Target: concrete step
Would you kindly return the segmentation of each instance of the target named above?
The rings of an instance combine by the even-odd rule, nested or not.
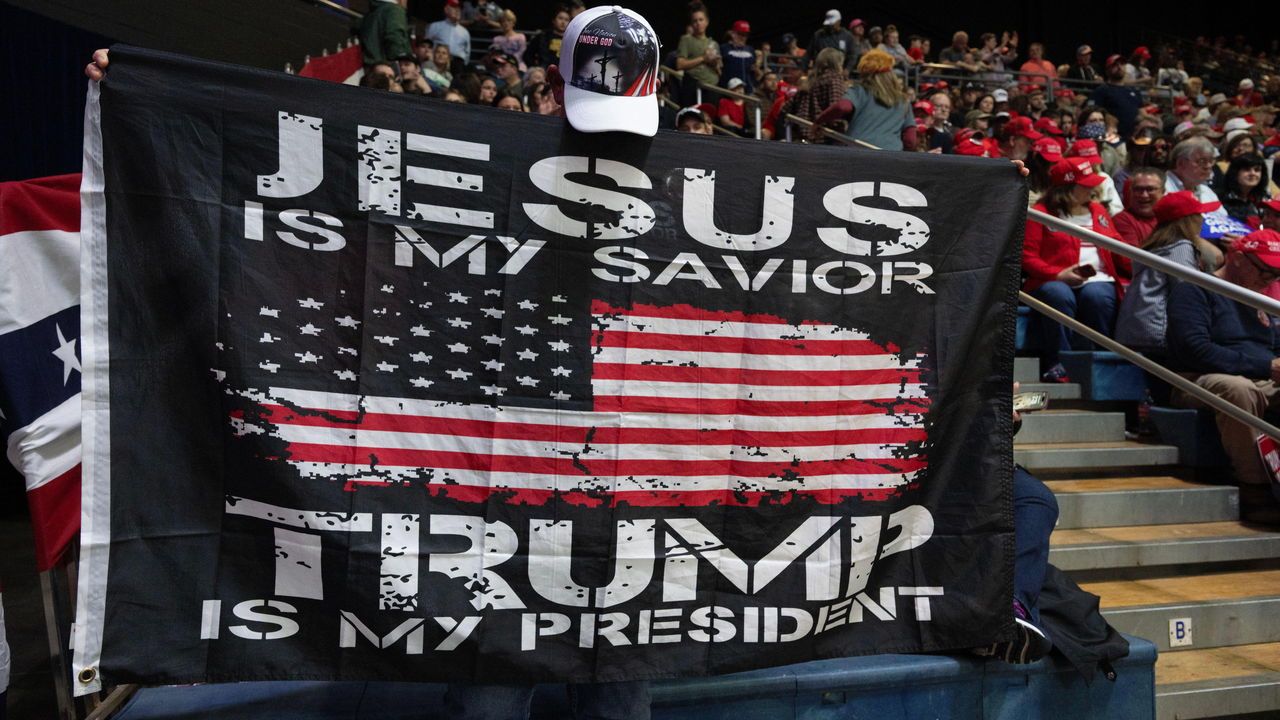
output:
[[[1020,384],[1020,391],[1024,392],[1039,391],[1047,392],[1050,400],[1078,400],[1082,398],[1081,385],[1074,383],[1051,383],[1029,382]]]
[[[1035,357],[1015,357],[1014,370],[1014,380],[1020,383],[1040,383],[1039,359]]]
[[[1065,443],[1119,442],[1124,440],[1125,415],[1118,412],[1095,412],[1075,410],[1050,410],[1022,413],[1023,425],[1016,437],[1016,442],[1024,444]]]
[[[1156,670],[1156,717],[1161,720],[1178,720],[1271,712],[1280,707],[1280,643],[1260,644],[1163,653],[1159,655]]]
[[[1147,638],[1153,642],[1161,653],[1173,650],[1280,642],[1280,570],[1253,570],[1134,580],[1129,579],[1082,584],[1082,589],[1101,597],[1101,609],[1107,620],[1120,631]]]
[[[1238,491],[1235,487],[1196,483],[1173,477],[1095,478],[1068,480],[1050,480],[1045,483],[1056,495],[1060,510],[1057,528],[1061,530],[1082,528],[1229,521],[1239,518]]]
[[[1128,467],[1144,467],[1172,465],[1178,463],[1178,451],[1176,447],[1123,441],[1118,442],[1070,443],[1019,443],[1014,446],[1015,461],[1033,472],[1037,470],[1085,470],[1097,468]]]
[[[1149,525],[1067,530],[1056,531],[1051,538],[1050,562],[1066,571],[1240,561],[1280,557],[1280,533],[1273,528],[1232,521],[1168,525]]]

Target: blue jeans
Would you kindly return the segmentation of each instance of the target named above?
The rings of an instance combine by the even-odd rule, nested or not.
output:
[[[1103,282],[1089,283],[1073,288],[1060,281],[1051,281],[1034,290],[1030,294],[1053,308],[1081,322],[1108,337],[1112,337],[1118,306],[1114,282]],[[1058,363],[1060,351],[1072,349],[1072,335],[1063,325],[1037,314],[1032,318],[1039,342],[1043,369],[1047,369]],[[1076,341],[1076,348],[1082,350],[1092,350],[1093,344],[1079,337]]]
[[[1034,623],[1039,624],[1038,597],[1044,582],[1049,556],[1049,540],[1059,515],[1059,509],[1055,497],[1043,482],[1019,466],[1015,466],[1013,481],[1013,494],[1015,537],[1014,596],[1029,612]]]
[[[528,718],[535,685],[516,685],[449,683],[444,700],[445,717],[451,720],[524,720]],[[650,690],[648,680],[623,682],[568,684],[569,702],[573,719],[578,720],[650,720]]]

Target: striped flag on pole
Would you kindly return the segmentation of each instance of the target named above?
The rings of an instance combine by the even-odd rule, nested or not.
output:
[[[80,515],[80,435],[79,282],[80,174],[0,184],[0,433],[7,459],[24,476],[34,529],[37,566],[42,572],[52,567],[78,530]]]

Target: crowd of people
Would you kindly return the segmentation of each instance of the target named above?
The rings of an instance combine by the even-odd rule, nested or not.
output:
[[[717,38],[707,6],[696,0],[688,5],[686,32],[665,50],[660,126],[691,133],[757,135],[763,139],[851,144],[882,149],[1018,160],[1029,169],[1030,207],[1194,269],[1280,297],[1273,280],[1280,276],[1280,194],[1272,178],[1272,161],[1280,142],[1275,123],[1280,102],[1280,74],[1271,74],[1265,52],[1247,58],[1201,38],[1187,48],[1143,46],[1107,55],[1099,65],[1089,44],[1074,48],[1069,62],[1055,63],[1043,43],[1031,42],[1023,53],[1018,32],[982,33],[972,46],[968,32],[958,31],[935,53],[931,39],[843,16],[839,9],[828,10],[806,45],[792,32],[771,42],[753,37],[750,21],[734,18]],[[1198,292],[1195,286],[1033,220],[1027,223],[1023,260],[1024,291],[1072,317],[1161,361],[1260,417],[1276,402],[1280,367],[1269,317],[1238,303]],[[549,26],[531,41],[515,29],[517,17],[489,1],[445,0],[442,19],[427,26],[424,38],[411,43],[406,28],[394,43],[378,40],[388,23],[366,18],[366,85],[518,111],[557,114],[560,108],[548,71],[557,62],[565,27],[584,8],[580,0],[554,7]],[[1218,425],[1242,483],[1242,505],[1275,511],[1251,429],[1224,416]],[[1053,321],[1037,319],[1031,333],[1046,382],[1069,382],[1058,353],[1089,345]],[[474,63],[469,56],[470,32],[491,37],[488,53]],[[1167,401],[1195,407],[1197,399],[1171,391]],[[1229,59],[1246,74],[1228,77]],[[375,11],[393,13],[394,0]]]

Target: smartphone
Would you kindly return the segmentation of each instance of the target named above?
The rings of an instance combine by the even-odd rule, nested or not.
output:
[[[1048,393],[1043,391],[1033,391],[1029,392],[1020,392],[1013,395],[1013,410],[1019,412],[1031,412],[1045,409],[1048,404]]]
[[[1080,275],[1087,278],[1097,274],[1097,269],[1090,264],[1082,264],[1077,266],[1077,270]]]

